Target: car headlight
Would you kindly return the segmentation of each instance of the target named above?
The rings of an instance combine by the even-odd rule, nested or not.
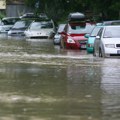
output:
[[[67,40],[67,43],[75,43],[75,41],[73,39],[69,37]]]
[[[115,48],[115,45],[113,44],[105,44],[105,47],[110,48]]]

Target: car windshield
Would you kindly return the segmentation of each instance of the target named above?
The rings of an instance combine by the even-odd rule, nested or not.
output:
[[[80,34],[91,33],[91,32],[95,26],[96,25],[87,24],[84,26],[83,24],[83,26],[80,24],[71,24],[70,27],[69,31],[67,32],[75,34]]]
[[[65,26],[65,24],[61,25],[60,25],[57,32],[59,33],[62,32]]]
[[[91,35],[89,36],[93,37],[97,36],[98,33],[101,28],[99,27],[95,27],[91,33]]]
[[[104,34],[103,35],[104,38],[120,38],[120,27],[107,27],[105,30]]]
[[[30,30],[36,30],[49,28],[53,28],[53,26],[52,22],[47,21],[44,21],[40,22],[33,22],[30,26]]]
[[[30,25],[31,21],[18,21],[18,23],[17,21],[13,27],[13,29],[26,28]]]

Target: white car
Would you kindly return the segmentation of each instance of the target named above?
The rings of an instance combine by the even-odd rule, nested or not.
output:
[[[52,38],[54,34],[55,28],[53,21],[51,20],[47,21],[49,20],[45,21],[41,21],[37,20],[31,23],[31,24],[25,32],[24,32],[26,37],[29,38]]]
[[[54,37],[53,41],[54,45],[60,45],[60,43],[61,31],[62,33],[65,26],[65,24],[60,24],[58,27],[58,29]]]
[[[120,56],[120,26],[105,26],[102,28],[101,29],[96,37],[95,41],[94,42],[94,51],[93,55],[95,56],[104,57],[116,56]]]

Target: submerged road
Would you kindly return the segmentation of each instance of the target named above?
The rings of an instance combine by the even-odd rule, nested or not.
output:
[[[0,38],[0,120],[119,120],[120,118],[120,69],[120,65],[119,58],[96,58],[91,55],[93,54],[87,54],[85,50],[64,50],[59,48],[59,46],[54,46],[52,40],[46,39],[26,39],[23,37],[8,37],[5,35],[1,35]]]

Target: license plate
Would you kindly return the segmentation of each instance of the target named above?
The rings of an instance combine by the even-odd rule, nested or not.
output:
[[[120,54],[120,50],[117,50],[117,54]]]
[[[81,45],[81,48],[86,48],[86,45]]]

